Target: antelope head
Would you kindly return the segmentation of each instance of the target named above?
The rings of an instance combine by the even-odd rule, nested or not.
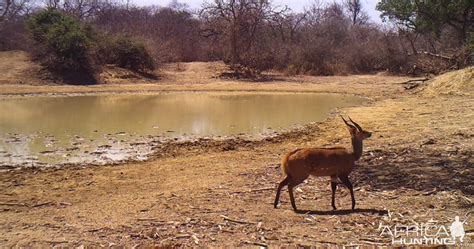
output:
[[[342,119],[348,128],[349,131],[352,137],[353,138],[358,140],[361,141],[370,137],[371,137],[372,133],[367,131],[363,130],[363,128],[355,122],[349,117],[349,120],[350,122],[347,121],[341,116]]]

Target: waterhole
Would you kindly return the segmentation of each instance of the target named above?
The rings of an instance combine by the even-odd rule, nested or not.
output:
[[[328,94],[294,93],[251,93],[181,92],[156,94],[47,97],[6,98],[0,100],[0,167],[4,169],[19,167],[54,166],[68,164],[103,164],[131,160],[145,160],[149,154],[153,152],[153,147],[167,139],[185,140],[203,137],[223,138],[238,135],[256,139],[312,122],[324,120],[334,108],[357,105],[363,102],[362,97]]]

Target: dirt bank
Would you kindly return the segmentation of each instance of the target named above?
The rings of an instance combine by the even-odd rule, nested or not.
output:
[[[77,94],[107,92],[180,90],[247,90],[337,92],[367,96],[375,100],[368,105],[340,110],[359,122],[361,126],[375,134],[365,143],[364,154],[351,178],[356,188],[357,210],[350,212],[350,197],[347,190],[340,185],[337,195],[338,211],[331,211],[329,181],[325,178],[312,178],[295,192],[301,213],[294,213],[291,209],[287,192],[282,192],[281,205],[277,210],[272,205],[276,184],[281,178],[279,162],[283,155],[297,147],[316,146],[349,145],[349,137],[341,120],[334,116],[319,124],[309,125],[303,132],[255,143],[240,142],[228,147],[202,141],[194,146],[173,147],[166,153],[151,161],[114,166],[70,168],[60,170],[8,172],[0,174],[0,243],[4,246],[77,246],[83,245],[110,246],[117,245],[138,246],[162,245],[213,246],[356,245],[390,245],[391,239],[380,235],[380,223],[387,225],[422,223],[431,219],[449,227],[455,215],[468,219],[466,241],[472,240],[472,197],[473,193],[474,102],[470,96],[448,95],[433,97],[404,90],[401,84],[405,78],[376,75],[339,77],[292,77],[264,83],[251,83],[239,81],[222,81],[207,78],[185,83],[170,78],[154,84],[130,85],[107,85],[91,87],[0,85],[4,97],[13,94]]]
[[[5,73],[0,75],[0,98],[12,96],[51,95],[70,95],[136,93],[170,91],[281,91],[304,92],[344,93],[364,96],[376,99],[385,98],[389,96],[396,96],[403,91],[399,84],[410,78],[404,77],[386,76],[382,74],[372,75],[365,75],[318,77],[301,76],[287,77],[275,72],[268,73],[269,80],[264,82],[250,82],[242,80],[222,80],[215,77],[227,67],[221,62],[206,63],[200,62],[167,64],[162,66],[154,72],[156,79],[145,78],[126,70],[112,67],[105,67],[102,76],[105,80],[103,84],[79,86],[63,84],[57,80],[54,84],[49,77],[39,73],[44,71],[41,66],[31,60],[27,53],[19,51],[10,51],[8,52],[0,52],[0,71]]]

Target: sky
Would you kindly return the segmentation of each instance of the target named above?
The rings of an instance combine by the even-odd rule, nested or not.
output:
[[[285,6],[286,5],[293,10],[297,12],[302,11],[306,7],[310,5],[315,0],[272,0],[275,5]],[[378,23],[381,23],[380,14],[379,12],[375,10],[375,7],[378,1],[379,0],[362,0],[363,5],[364,9],[368,14],[372,20]],[[169,4],[172,0],[132,0],[130,1],[140,6],[149,5],[154,5],[165,6]],[[180,3],[184,3],[188,4],[192,8],[199,8],[205,0],[179,0]],[[321,0],[321,2],[341,2],[341,0]],[[207,1],[213,1],[209,0]]]

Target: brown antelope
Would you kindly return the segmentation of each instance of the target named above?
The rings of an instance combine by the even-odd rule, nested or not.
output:
[[[287,177],[278,185],[274,206],[276,209],[278,204],[281,190],[285,185],[288,185],[288,191],[293,209],[297,211],[293,193],[293,188],[301,183],[311,175],[316,176],[330,176],[332,193],[332,200],[331,204],[334,210],[336,210],[335,201],[335,194],[337,186],[337,177],[350,191],[353,211],[356,205],[353,191],[353,187],[348,177],[355,165],[355,162],[360,159],[363,149],[363,140],[371,136],[371,132],[365,131],[349,117],[350,123],[341,116],[344,122],[347,126],[351,135],[352,145],[352,150],[348,150],[343,147],[321,148],[305,148],[293,150],[284,157],[281,164],[283,172]]]

